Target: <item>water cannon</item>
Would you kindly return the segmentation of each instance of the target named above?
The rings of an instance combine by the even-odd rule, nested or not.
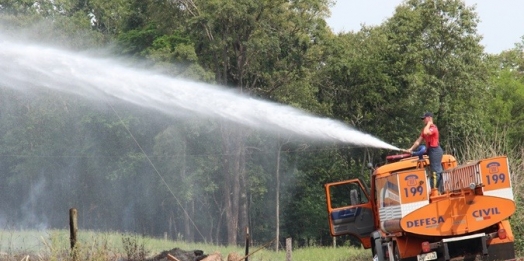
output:
[[[386,161],[389,162],[393,162],[398,161],[402,159],[407,158],[414,156],[418,156],[421,161],[423,159],[423,155],[426,154],[426,146],[424,145],[419,145],[416,150],[411,152],[407,150],[400,150],[405,153],[401,154],[391,155],[386,156]]]
[[[386,160],[388,163],[398,161],[402,159],[407,158],[412,156],[411,153],[405,153],[401,154],[391,155],[386,156]]]

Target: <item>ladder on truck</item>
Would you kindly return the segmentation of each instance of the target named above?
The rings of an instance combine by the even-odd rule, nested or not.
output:
[[[480,161],[476,161],[468,164],[459,166],[454,168],[443,171],[442,175],[442,179],[444,191],[451,192],[459,191],[465,188],[469,188],[474,189],[479,186],[482,186],[482,178],[480,168]]]
[[[443,187],[445,192],[452,193],[463,191],[465,189],[469,188],[476,191],[480,190],[482,195],[493,196],[514,200],[512,185],[512,180],[508,161],[506,156],[498,156],[496,157],[488,158],[472,162],[449,169],[443,171],[442,176]]]

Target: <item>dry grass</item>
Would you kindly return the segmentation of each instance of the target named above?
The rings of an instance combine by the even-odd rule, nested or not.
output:
[[[51,261],[74,260],[82,261],[135,260],[143,260],[150,259],[162,252],[177,248],[189,251],[197,249],[202,250],[206,254],[219,253],[225,261],[229,253],[235,253],[242,257],[245,250],[241,247],[229,246],[221,246],[199,243],[192,243],[144,237],[133,234],[126,234],[111,232],[78,231],[78,245],[73,253],[70,248],[69,231],[65,230],[33,231],[26,231],[0,230],[0,260],[15,261]],[[332,261],[369,260],[372,251],[353,247],[306,247],[292,250],[292,260],[308,261],[319,260]],[[249,261],[263,261],[286,260],[286,251],[277,251],[262,249],[249,257]],[[251,251],[260,248],[253,245]]]

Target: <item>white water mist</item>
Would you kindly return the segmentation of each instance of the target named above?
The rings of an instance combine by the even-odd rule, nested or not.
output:
[[[95,58],[51,48],[15,42],[0,35],[0,87],[29,91],[34,88],[47,88],[78,95],[90,99],[100,100],[117,99],[126,101],[140,106],[157,110],[169,115],[179,115],[181,109],[209,116],[223,118],[258,129],[285,131],[318,140],[336,141],[363,147],[369,147],[399,150],[398,148],[368,134],[360,132],[341,122],[327,118],[319,118],[292,107],[250,98],[216,86],[168,77],[149,71],[126,67],[111,59]]]

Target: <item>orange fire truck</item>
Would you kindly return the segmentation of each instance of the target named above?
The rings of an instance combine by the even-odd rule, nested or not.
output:
[[[355,179],[331,183],[325,185],[330,232],[332,236],[351,235],[357,237],[365,248],[371,248],[373,257],[375,261],[420,260],[510,260],[515,258],[514,239],[508,218],[516,211],[507,157],[503,156],[487,158],[459,166],[454,156],[445,154],[442,160],[443,171],[442,178],[444,193],[439,193],[438,189],[430,187],[429,176],[429,161],[427,156],[414,157],[410,154],[388,155],[386,164],[374,169],[370,178],[371,187],[368,189],[361,180]]]

